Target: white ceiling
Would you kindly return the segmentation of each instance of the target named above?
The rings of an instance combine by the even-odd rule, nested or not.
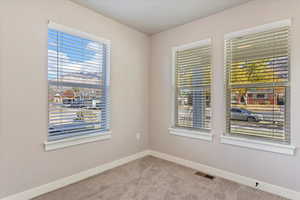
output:
[[[176,26],[190,22],[196,19],[204,17],[241,4],[251,0],[71,0],[79,4],[92,9],[106,16],[128,25],[141,31],[148,34],[152,34],[160,32]]]

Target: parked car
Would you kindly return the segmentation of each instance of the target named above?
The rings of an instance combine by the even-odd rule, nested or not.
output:
[[[240,108],[232,108],[231,111],[231,119],[234,120],[238,120],[254,122],[258,122],[263,120],[263,116],[262,114],[258,114],[253,112],[246,109]]]

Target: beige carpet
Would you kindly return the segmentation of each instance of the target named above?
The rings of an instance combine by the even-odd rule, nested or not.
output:
[[[34,200],[285,200],[283,198],[260,191],[226,180],[219,178],[212,180],[196,175],[194,170],[169,162],[149,156],[135,161],[88,179],[36,198]]]

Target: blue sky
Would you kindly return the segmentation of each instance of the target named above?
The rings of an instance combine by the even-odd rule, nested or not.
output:
[[[91,44],[95,44],[97,42],[80,37],[57,31],[53,29],[49,29],[48,32],[48,50],[58,51],[57,50],[57,48],[63,53],[70,58],[70,60],[82,62],[90,60],[95,56],[97,52],[96,47],[97,49],[97,46],[93,46],[94,49],[89,48],[90,43]],[[79,52],[73,50],[75,49],[70,49],[70,47],[77,47]],[[57,39],[59,39],[59,43],[57,45]]]

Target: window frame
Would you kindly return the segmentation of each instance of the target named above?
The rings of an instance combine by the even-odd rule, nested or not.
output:
[[[211,79],[210,91],[211,113],[211,126],[209,129],[203,128],[194,129],[181,127],[178,127],[174,124],[176,124],[176,104],[177,106],[176,96],[176,52],[191,49],[197,47],[201,47],[206,45],[210,45],[211,47],[211,55],[212,53],[212,39],[210,38],[206,38],[208,39],[205,39],[174,47],[171,50],[172,54],[171,79],[171,117],[169,129],[169,133],[173,135],[186,137],[194,139],[198,139],[208,141],[210,142],[213,141],[213,134],[211,134],[212,126],[212,118],[213,114],[212,110],[213,100],[212,96],[213,92],[212,91],[213,79]],[[212,54],[210,59],[211,61],[211,77],[213,77],[212,56]]]
[[[111,44],[110,40],[104,39],[88,33],[50,21],[48,20],[47,29],[53,29],[69,34],[87,39],[101,43],[106,46],[106,56],[105,77],[106,99],[106,122],[109,127],[108,131],[96,131],[92,133],[87,132],[87,134],[74,134],[74,136],[64,137],[58,138],[54,140],[49,140],[48,124],[49,122],[49,113],[48,92],[47,95],[47,139],[44,143],[45,151],[49,151],[79,144],[87,143],[102,140],[106,140],[111,138],[110,116],[111,104],[110,96],[111,92],[110,82],[111,76]],[[48,78],[48,61],[47,63],[47,71],[46,75],[47,79],[47,87],[49,87]],[[48,59],[48,46],[47,49],[47,61]],[[47,33],[48,35],[48,30]]]
[[[294,155],[296,147],[291,144],[291,135],[290,126],[289,124],[288,133],[288,140],[283,142],[278,140],[270,139],[258,136],[253,136],[233,134],[229,132],[230,129],[229,124],[228,117],[231,113],[231,98],[228,94],[228,90],[233,88],[229,86],[229,79],[228,70],[226,62],[227,62],[226,40],[229,40],[233,38],[249,35],[266,31],[287,26],[291,28],[291,19],[284,20],[262,25],[240,31],[229,33],[224,36],[224,75],[225,85],[224,89],[225,107],[225,130],[221,137],[221,143],[226,144],[260,150],[289,155]],[[290,124],[290,103],[291,99],[290,90],[290,82],[291,80],[289,75],[287,83],[283,83],[286,91],[285,119],[289,121],[284,122]],[[290,74],[291,59],[290,40],[289,42],[289,64],[288,69]],[[255,84],[251,84],[251,87],[255,87]],[[259,83],[257,87],[262,87]],[[268,87],[268,84],[265,84],[265,87]],[[276,84],[271,86],[278,85]]]

